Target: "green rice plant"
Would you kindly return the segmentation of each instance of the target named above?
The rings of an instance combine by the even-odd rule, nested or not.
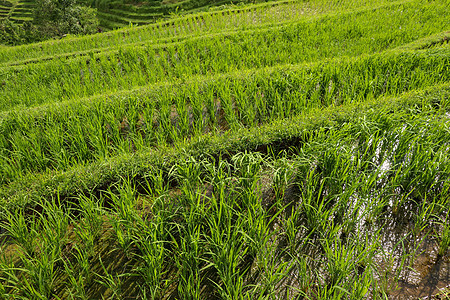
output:
[[[149,68],[161,70],[154,73],[153,83],[170,78],[185,78],[201,74],[205,75],[211,72],[215,74],[251,68],[271,66],[289,63],[309,62],[331,57],[348,55],[353,56],[363,53],[372,53],[389,48],[382,42],[386,37],[374,36],[380,40],[372,43],[370,35],[374,29],[366,22],[375,12],[369,10],[357,17],[362,29],[358,32],[364,33],[363,37],[346,34],[348,26],[335,27],[336,18],[348,23],[354,24],[347,12],[344,16],[332,16],[329,20],[318,22],[319,29],[307,23],[294,24],[281,28],[270,28],[249,33],[243,32],[226,35],[213,35],[208,39],[198,39],[153,49],[159,56]],[[114,53],[101,53],[88,63],[83,57],[61,63],[55,61],[9,69],[4,73],[13,73],[15,85],[6,80],[0,93],[7,99],[4,110],[17,105],[33,106],[37,104],[57,102],[96,94],[106,90],[112,91],[123,90],[145,85],[149,83],[149,79],[142,73],[141,68],[135,68],[138,58],[146,56],[153,57],[153,53],[148,53],[146,48],[131,47]],[[174,57],[181,47],[192,55],[199,58],[198,72],[194,69],[192,59],[178,59]],[[384,35],[392,34],[398,43],[410,41],[413,37],[391,33],[398,27],[392,26],[383,31]],[[327,87],[323,85],[316,88],[310,95],[313,99],[326,94]],[[394,84],[385,84],[384,87],[396,91],[406,84],[393,77]],[[417,3],[411,1],[409,9],[403,8],[409,13],[391,21],[399,22],[403,18],[409,21],[408,14],[412,14]],[[408,23],[413,31],[431,34],[428,26],[416,27],[418,23]],[[427,19],[430,27],[443,29],[443,22]],[[243,118],[253,122],[253,110],[241,111]],[[369,94],[370,86],[365,92],[352,91],[351,96],[358,98]],[[393,7],[376,9],[378,15],[386,15]],[[112,64],[106,67],[99,66],[97,60],[102,61],[102,56]],[[301,47],[296,37],[300,31],[309,38],[301,41]],[[444,9],[442,5],[438,4],[430,8],[435,10],[435,14],[439,16],[439,10]],[[317,46],[325,43],[331,45],[329,51]],[[347,52],[342,53],[342,45],[333,41],[334,39],[341,40]],[[443,74],[444,67],[436,67],[436,72]],[[219,57],[218,46],[226,51]],[[29,94],[23,88],[32,89],[36,92]],[[83,80],[88,73],[92,81]],[[319,32],[318,38],[308,32]],[[105,73],[112,72],[106,81]],[[65,77],[61,78],[61,70],[64,70]],[[250,49],[256,49],[256,53],[251,54]],[[65,87],[66,82],[70,82],[70,88]],[[5,78],[10,78],[9,74],[5,74]],[[381,27],[387,22],[380,22]],[[423,12],[424,19],[428,13]],[[259,44],[256,48],[250,45]],[[199,52],[198,49],[206,49]],[[278,113],[283,114],[281,109]]]
[[[100,257],[99,261],[102,268],[103,274],[100,274],[96,273],[96,277],[97,277],[96,281],[107,288],[110,294],[109,297],[111,299],[122,299],[123,295],[123,286],[122,278],[130,275],[126,273],[115,275],[109,272],[107,268],[104,264]]]
[[[169,189],[169,185],[166,184],[167,182],[165,175],[166,175],[162,169],[157,169],[156,171],[152,172],[148,172],[148,173],[145,178],[145,190],[147,194],[156,199],[163,198],[168,195]],[[152,205],[156,205],[163,202],[160,201],[156,201]]]
[[[142,295],[148,295],[154,298],[158,298],[162,296],[170,283],[170,278],[166,276],[170,269],[168,266],[172,260],[172,252],[168,246],[171,244],[171,235],[178,230],[177,224],[173,221],[177,215],[176,204],[167,201],[167,194],[168,188],[162,178],[162,174],[158,173],[155,177],[154,182],[161,185],[160,189],[153,189],[153,187],[149,182],[147,189],[151,192],[154,199],[148,203],[150,211],[148,215],[144,215],[142,223],[137,224],[133,239],[138,251],[135,257],[143,263],[135,267],[135,271],[144,280],[140,288]],[[157,194],[159,190],[162,194]]]
[[[192,200],[187,212],[183,213],[186,219],[185,228],[178,228],[178,234],[180,238],[179,242],[174,236],[172,242],[176,250],[174,253],[176,257],[175,259],[175,265],[179,271],[177,291],[181,298],[187,299],[193,296],[197,298],[201,297],[201,287],[203,280],[201,272],[203,247],[204,242],[202,238],[201,230],[203,226],[200,222],[201,214],[198,210],[198,208],[191,204],[198,201]]]
[[[13,221],[9,224],[10,233],[19,247],[23,247],[23,252],[19,251],[18,256],[23,267],[14,271],[19,271],[21,283],[20,294],[26,297],[40,299],[46,299],[52,296],[55,292],[57,273],[57,266],[61,259],[61,252],[63,247],[67,241],[67,235],[69,223],[69,217],[66,211],[61,208],[57,201],[42,203],[42,213],[35,212],[32,223],[28,224],[24,217],[24,212],[17,211],[15,218],[9,216],[9,221]],[[33,241],[26,242],[25,233],[29,236],[34,233]],[[21,238],[18,234],[22,234]]]
[[[331,292],[336,297],[343,297],[337,295],[352,295],[352,297],[361,298],[366,297],[372,285],[373,276],[370,275],[372,266],[370,264],[376,250],[377,244],[367,244],[354,239],[347,244],[341,243],[343,241],[327,238],[322,241],[325,243],[323,247],[326,260],[325,270],[324,272],[326,277],[325,282],[324,291]],[[360,280],[362,276],[366,277],[365,280]]]
[[[103,221],[104,209],[103,198],[97,199],[93,196],[89,196],[80,195],[77,202],[79,206],[79,211],[82,218],[76,228],[79,228],[80,230],[75,229],[75,231],[79,236],[81,240],[84,245],[91,245],[92,248],[93,245],[101,236],[103,228],[104,220]]]
[[[422,235],[431,224],[431,218],[433,217],[433,213],[435,205],[435,201],[427,201],[427,195],[425,195],[420,204],[418,202],[416,205],[418,204],[418,210],[416,214],[415,221],[412,230],[412,234],[415,239]]]
[[[280,200],[284,199],[285,190],[289,187],[289,183],[292,179],[294,175],[294,168],[287,159],[284,157],[281,159],[276,160],[276,165],[273,166],[273,181],[272,186],[274,190],[275,194],[275,198],[277,203],[277,207],[279,210],[281,205]]]
[[[178,97],[176,98],[176,102],[175,104],[177,112],[178,129],[178,133],[177,135],[181,137],[187,137],[190,133],[191,122],[190,118],[190,114],[188,108],[189,107],[188,103],[184,97]]]
[[[258,251],[258,265],[259,263],[262,274],[258,280],[258,282],[252,290],[247,294],[248,298],[259,299],[269,299],[277,296],[276,285],[283,281],[283,279],[287,278],[295,268],[294,265],[286,261],[279,261],[280,257],[276,255],[276,249],[274,244],[268,244],[266,248]]]
[[[3,123],[5,127],[3,161],[5,174],[4,179],[18,177],[34,170],[53,169],[63,169],[75,164],[121,153],[131,153],[150,146],[172,143],[186,137],[182,134],[179,120],[184,119],[186,124],[189,118],[189,129],[184,125],[183,133],[188,132],[192,135],[201,135],[205,129],[213,132],[224,127],[207,129],[207,114],[212,114],[205,110],[208,100],[203,98],[205,93],[209,95],[215,93],[223,100],[221,87],[215,82],[211,83],[207,79],[199,86],[187,89],[175,84],[176,90],[180,89],[182,94],[176,99],[184,99],[188,97],[195,97],[197,103],[206,102],[201,110],[199,107],[196,119],[191,116],[191,108],[184,109],[185,116],[176,113],[169,101],[173,101],[171,93],[163,87],[163,99],[159,100],[161,105],[159,114],[156,110],[157,103],[144,94],[142,98],[129,94],[128,98],[116,97],[113,103],[97,102],[87,107],[73,104],[67,113],[59,109],[45,109],[45,119],[34,115],[31,120],[14,113],[8,116],[8,121]],[[278,84],[284,109],[290,103],[296,103],[295,99],[299,96],[298,91],[289,86],[300,84],[308,76],[309,72],[324,72],[323,67],[319,65],[311,69],[300,66],[287,73],[285,69],[274,69],[268,73],[264,70],[256,71],[254,80],[238,79],[230,81],[225,97],[232,97],[232,91],[242,89],[243,84],[248,85],[245,90],[247,97],[252,97],[255,88],[259,92],[268,93],[274,86],[260,87],[269,75],[276,83],[283,80],[284,84]],[[342,62],[342,70],[336,73],[335,80],[342,80],[342,90],[347,84],[343,77],[349,75],[348,64],[356,71],[368,61],[358,59],[357,62]],[[238,123],[226,124],[227,127],[238,128],[246,123],[245,119],[236,116],[240,113],[231,107],[231,110],[223,108],[225,113],[224,119]],[[284,115],[294,115],[322,104],[309,102],[306,107],[299,106],[293,111],[286,111]],[[48,144],[62,145],[61,156],[56,151],[47,151]],[[397,61],[398,55],[393,55],[387,66],[383,64],[378,68],[380,72]],[[47,130],[63,133],[60,137],[56,135],[49,137],[42,135]],[[425,64],[423,70],[419,73],[416,67],[414,74],[429,73]],[[223,117],[220,111],[215,113],[219,123]],[[11,164],[17,165],[15,173],[11,174]],[[257,122],[271,122],[266,116]],[[42,149],[28,153],[30,148]],[[378,54],[369,60],[377,61]],[[265,106],[270,105],[264,101],[259,104]],[[373,94],[378,96],[380,91],[375,90]],[[157,112],[159,116],[155,123],[154,119]],[[235,116],[227,117],[227,113],[231,113]],[[160,93],[157,88],[154,93]],[[181,101],[178,106],[184,106]],[[333,105],[331,102],[323,105]],[[183,111],[176,107],[179,112]]]
[[[450,244],[450,227],[448,219],[449,219],[449,214],[447,211],[447,214],[444,219],[444,217],[439,218],[436,222],[440,227],[435,234],[438,239],[438,256],[441,257],[445,255],[448,251]]]
[[[308,228],[308,232],[318,234],[322,232],[326,232],[326,228],[330,225],[329,221],[334,212],[335,208],[330,208],[331,200],[324,196],[325,192],[325,186],[326,178],[321,181],[321,176],[312,171],[307,173],[305,181],[300,188],[301,192],[301,200],[300,208],[306,220],[305,226]]]
[[[113,192],[111,189],[108,192],[108,196],[110,196],[110,200],[113,208],[113,214],[117,216],[121,220],[122,220],[131,224],[141,219],[137,208],[136,190],[133,184],[129,178],[123,181],[125,182],[122,185],[118,186],[118,193]]]
[[[296,256],[299,252],[299,249],[302,249],[309,243],[312,236],[313,232],[311,232],[305,235],[301,234],[308,229],[303,225],[302,220],[301,211],[294,208],[289,215],[288,215],[282,220],[282,224],[285,237],[287,240],[287,245],[284,250],[289,255],[295,260]]]
[[[132,249],[134,245],[133,234],[133,229],[126,225],[128,223],[123,220],[121,220],[114,216],[113,216],[108,220],[111,224],[114,231],[116,243],[120,250],[121,250],[125,253],[129,254]]]
[[[180,242],[174,245],[178,251],[174,252],[176,256],[175,261],[175,265],[179,271],[177,290],[179,296],[183,299],[200,298],[201,296],[201,285],[203,279],[200,272],[200,266],[201,262],[200,258],[201,246],[200,229],[198,225],[191,225],[187,232],[183,236]]]
[[[259,198],[255,192],[245,191],[247,192],[241,193],[241,198],[251,198],[248,200],[243,200],[244,203],[249,203],[250,205],[246,207],[244,206],[240,208],[244,216],[246,221],[242,225],[245,231],[244,238],[245,243],[249,246],[247,252],[249,256],[254,258],[258,252],[265,247],[270,237],[270,233],[268,231],[267,221],[267,217],[262,208],[260,203],[258,203]]]
[[[230,225],[230,220],[226,220],[228,223],[223,230],[219,230],[221,226],[217,223],[217,220],[212,219],[207,221],[211,231],[211,236],[207,239],[209,245],[210,253],[208,253],[210,257],[209,263],[216,271],[220,280],[219,282],[212,282],[216,287],[218,294],[223,298],[241,299],[242,298],[245,286],[241,272],[238,267],[240,263],[247,251],[241,232],[238,229],[239,224]]]
[[[196,192],[198,185],[202,183],[203,163],[202,161],[198,161],[191,157],[189,161],[181,162],[172,168],[171,172],[178,182],[181,187],[183,193],[189,197],[192,196],[191,192]]]
[[[39,217],[41,225],[41,234],[42,242],[48,247],[52,247],[56,252],[55,256],[59,256],[60,252],[65,245],[68,241],[68,236],[69,226],[72,221],[70,217],[71,213],[70,209],[65,208],[61,203],[60,198],[55,199],[57,200],[51,201],[42,201],[41,203],[43,210],[42,214],[39,214]]]
[[[218,161],[208,159],[204,162],[204,166],[206,173],[205,179],[212,187],[211,203],[214,205],[217,211],[217,199],[221,199],[225,197],[226,187],[230,185],[232,176],[231,164],[226,160],[224,160],[219,157]]]
[[[144,293],[150,297],[155,299],[161,297],[164,291],[164,282],[163,277],[165,274],[165,262],[167,254],[164,244],[165,242],[164,237],[164,226],[160,217],[156,221],[162,223],[150,223],[147,230],[142,232],[144,234],[137,233],[136,241],[136,245],[142,254],[138,257],[145,263],[136,270],[144,280],[144,286],[141,288]]]
[[[292,262],[294,266],[295,270],[297,270],[300,276],[296,277],[293,281],[293,285],[288,286],[288,288],[286,292],[286,296],[296,299],[308,299],[308,291],[310,291],[314,283],[313,280],[313,276],[314,274],[311,269],[312,268],[308,257],[296,254],[292,256]]]
[[[70,262],[64,261],[65,273],[68,278],[68,283],[70,286],[68,293],[71,299],[75,299],[84,300],[89,299],[86,292],[87,288],[86,279],[84,273],[78,273],[75,264],[71,264]],[[77,263],[81,262],[77,259]]]
[[[3,284],[1,282],[0,285],[0,296],[5,297],[7,296],[5,288]]]
[[[254,195],[254,192],[258,182],[261,170],[264,166],[264,160],[261,154],[259,153],[243,152],[245,153],[239,153],[235,155],[231,158],[232,165],[237,172],[237,175],[239,179],[239,184],[243,189],[244,191],[248,191],[250,196]],[[252,203],[243,203],[245,208],[251,207]]]
[[[204,282],[202,267],[204,265],[203,256],[205,242],[203,236],[203,232],[205,227],[204,223],[207,216],[207,198],[202,195],[202,163],[189,158],[186,162],[181,162],[172,168],[171,172],[179,184],[181,194],[176,201],[180,204],[178,215],[183,221],[177,223],[177,227],[171,233],[172,239],[171,243],[174,248],[174,263],[178,271],[177,290],[179,297],[184,299],[197,298],[201,297],[202,286]]]
[[[43,243],[37,246],[36,255],[30,256],[24,253],[19,255],[20,259],[23,264],[22,272],[20,292],[22,294],[27,298],[40,299],[47,299],[53,296],[55,292],[57,275],[57,264],[60,260],[60,249],[56,248],[53,244],[46,245],[44,241]]]
[[[15,291],[20,290],[21,284],[21,279],[17,271],[20,271],[20,268],[17,268],[12,260],[5,257],[5,253],[3,251],[2,256],[0,262],[0,270],[1,290],[2,296],[7,297],[11,297]]]
[[[402,272],[406,266],[411,255],[408,255],[408,251],[405,251],[405,242],[409,236],[404,235],[394,246],[393,244],[393,249],[397,249],[401,248],[402,255],[398,258],[394,256],[394,253],[383,253],[385,265],[384,265],[382,270],[380,270],[380,280],[379,285],[381,290],[385,292],[397,288],[400,277]]]
[[[110,190],[108,192],[109,201],[111,201],[112,207],[112,211],[110,215],[109,220],[113,228],[117,242],[122,251],[127,255],[131,255],[130,252],[134,244],[134,239],[133,239],[135,227],[142,222],[141,214],[137,209],[137,204],[135,194],[135,189],[129,179],[118,187],[118,195]]]
[[[86,233],[85,229],[77,229],[77,234],[80,239],[80,244],[74,244],[71,253],[73,261],[69,259],[63,259],[64,267],[64,273],[67,277],[68,293],[73,299],[88,299],[87,291],[94,281],[95,277],[93,273],[92,258],[95,254],[93,244],[89,242],[85,244],[84,241],[89,239],[84,233]]]
[[[17,209],[15,210],[9,210],[4,212],[2,226],[7,233],[12,239],[15,243],[21,247],[26,254],[32,257],[36,250],[36,242],[38,234],[39,223],[35,216],[32,215],[28,218],[27,218],[23,209]]]

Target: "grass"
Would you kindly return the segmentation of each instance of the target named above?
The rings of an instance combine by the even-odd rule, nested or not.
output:
[[[449,63],[444,53],[434,62],[428,57],[436,55],[434,50],[409,53],[376,55],[362,59],[344,60],[335,63],[331,69],[327,67],[329,62],[312,65],[287,66],[281,68],[254,70],[246,74],[231,74],[214,79],[200,77],[190,83],[191,88],[185,89],[185,83],[163,85],[138,93],[132,91],[116,96],[109,96],[110,102],[103,103],[104,96],[89,98],[77,103],[68,102],[63,106],[50,106],[37,110],[16,111],[8,114],[2,119],[3,177],[4,183],[32,171],[51,169],[64,169],[97,159],[172,143],[208,131],[214,132],[242,126],[254,126],[307,111],[316,107],[336,106],[351,102],[361,102],[382,95],[395,95],[411,88],[418,88],[448,80],[439,71]],[[370,73],[361,73],[360,69],[368,65],[372,67]],[[356,80],[350,83],[345,79],[350,75]],[[433,68],[437,70],[434,76],[428,70]],[[289,88],[293,85],[300,86],[295,91]],[[250,98],[253,104],[249,105]]]
[[[375,11],[369,10],[360,14],[352,13],[332,18],[321,19],[318,23],[307,24],[303,23],[285,27],[252,31],[244,40],[244,34],[213,35],[209,39],[205,37],[171,45],[137,48],[126,48],[107,54],[92,55],[89,59],[83,58],[45,62],[41,64],[8,68],[2,74],[4,78],[0,95],[5,99],[2,110],[16,106],[33,106],[92,95],[107,91],[116,91],[133,88],[151,83],[178,78],[182,79],[197,75],[216,74],[251,68],[271,66],[280,64],[308,62],[333,57],[379,52],[387,48],[393,48],[402,42],[410,42],[413,38],[403,34],[396,36],[386,45],[386,37],[390,34],[388,29],[375,40],[370,31],[376,29],[368,23],[361,25],[365,28],[364,37],[348,33],[347,27],[355,22],[353,16],[361,22],[376,14],[381,15],[389,13],[391,8],[387,7]],[[436,25],[430,24],[416,28],[417,23],[411,22],[411,29],[417,34],[421,30],[424,34],[434,26],[442,26],[446,23],[436,21]],[[295,40],[298,30],[308,32],[321,32],[304,40]],[[250,55],[251,50],[250,43],[259,44],[258,51]],[[333,22],[339,22],[344,22],[341,27],[334,29]],[[414,7],[419,4],[411,4],[410,12],[415,13]],[[436,14],[443,6],[435,6]],[[35,93],[25,93],[29,89],[35,89]],[[405,14],[405,21],[411,19]],[[387,24],[384,19],[380,26]],[[222,47],[219,54],[218,45]],[[328,47],[318,47],[325,44]],[[328,32],[334,30],[332,35]],[[316,50],[315,45],[321,50]]]
[[[151,25],[108,32],[90,37],[73,37],[63,40],[2,49],[0,91],[1,98],[0,129],[0,298],[13,299],[388,299],[401,295],[417,298],[445,294],[445,266],[449,253],[449,102],[450,86],[447,2],[393,1],[380,0],[369,4],[349,1],[276,2],[228,7],[222,11],[208,11],[188,16],[179,16]],[[427,276],[438,278],[431,284]]]
[[[56,41],[51,41],[11,48],[10,51],[0,54],[0,62],[9,64],[26,63],[30,60],[38,62],[40,58],[51,59],[55,56],[77,55],[92,51],[96,52],[114,49],[116,45],[157,43],[161,40],[174,41],[189,37],[227,31],[232,31],[277,25],[288,24],[293,22],[306,21],[330,15],[352,12],[354,5],[358,4],[360,10],[377,8],[406,3],[411,1],[395,1],[389,4],[383,1],[371,2],[371,5],[352,1],[340,2],[341,3],[315,1],[310,3],[302,3],[286,1],[279,1],[263,4],[214,12],[202,13],[175,18],[168,21],[162,21],[152,25],[136,27],[109,32],[105,34],[80,37],[71,37]],[[446,28],[445,21],[442,27]]]
[[[234,29],[238,26],[247,27],[252,25],[256,26],[273,22],[273,17],[269,15],[271,5],[261,4],[226,10],[222,12],[197,13],[192,15],[175,17],[168,20],[163,20],[151,25],[134,27],[110,32],[106,34],[78,37],[71,37],[56,41],[49,41],[36,44],[26,45],[12,49],[2,55],[0,61],[4,63],[8,62],[12,63],[18,61],[27,61],[27,59],[38,59],[42,57],[50,58],[59,54],[84,52],[94,49],[101,50],[107,48],[113,48],[118,44],[128,44],[141,43],[145,41],[155,41],[166,38],[175,38],[180,39],[187,35],[197,34]],[[288,12],[298,10],[303,11],[306,9],[304,4],[286,1],[282,1],[274,3],[274,10],[280,10],[285,17],[281,20],[289,20],[294,17]],[[233,16],[235,22],[231,25],[225,21],[225,17]],[[256,19],[251,18],[252,13],[261,17]]]
[[[98,260],[102,273],[94,272],[100,285],[106,285],[111,292],[123,297],[120,283],[129,278],[140,277],[145,268],[163,270],[153,275],[147,273],[139,295],[161,292],[169,288],[163,274],[171,272],[170,281],[176,280],[177,288],[172,292],[182,298],[192,295],[225,298],[230,297],[245,298],[260,295],[305,294],[311,297],[335,297],[348,294],[360,298],[370,290],[374,297],[386,293],[377,283],[377,256],[380,252],[380,243],[386,230],[383,220],[394,217],[387,202],[394,185],[410,190],[402,178],[394,176],[404,164],[397,165],[380,176],[380,169],[373,164],[378,148],[372,146],[372,137],[376,136],[381,141],[403,128],[395,122],[388,125],[369,119],[361,120],[339,129],[318,135],[312,143],[305,144],[298,155],[282,156],[281,160],[249,153],[238,153],[228,160],[206,161],[193,158],[181,161],[173,167],[169,177],[178,182],[178,192],[172,196],[163,190],[163,194],[156,193],[140,205],[133,185],[126,181],[118,189],[117,194],[109,192],[99,200],[93,199],[87,201],[111,201],[111,209],[107,211],[111,233],[116,241],[114,248],[130,258],[137,255],[135,264],[146,263],[129,272],[113,275],[106,268],[100,255]],[[291,165],[291,176],[288,181],[289,187],[302,192],[289,198],[274,199],[268,203],[259,201],[265,187],[261,182],[273,165],[287,162]],[[448,137],[436,128],[442,126],[443,119],[438,116],[434,122],[429,122],[429,114],[425,113],[424,118],[419,115],[409,122],[407,132],[400,141],[415,139],[417,129],[425,135],[414,144],[423,146],[426,140],[433,141],[434,153],[445,151]],[[430,193],[430,183],[423,182],[414,187],[427,193],[427,204],[440,203],[424,214],[432,220],[449,206],[445,196],[449,182],[443,178],[441,188]],[[293,282],[275,289],[281,279],[301,270],[304,287],[299,291],[291,287]],[[286,243],[283,224],[287,224],[286,235],[293,230],[288,227],[294,225],[296,234],[286,249],[278,253],[279,245]],[[396,156],[405,156],[410,152],[408,148],[390,146],[384,152]],[[101,208],[97,205],[95,210],[81,210],[88,215],[98,213],[94,219],[100,220]],[[429,159],[429,156],[414,156],[413,165]],[[283,206],[273,214],[274,201],[281,201]],[[360,132],[358,144],[350,137],[352,132]],[[403,229],[405,237],[414,234],[414,228]],[[265,287],[252,284],[253,280],[266,282]],[[378,196],[367,203],[368,195],[373,195],[375,189]],[[160,257],[165,257],[162,261],[174,265],[162,267]],[[440,164],[438,172],[449,168],[444,164]],[[303,268],[303,263],[312,264],[310,270]],[[405,254],[415,245],[405,245]],[[359,273],[365,273],[365,281],[359,280]],[[424,121],[430,130],[421,129]],[[402,176],[415,178],[412,172]],[[412,208],[420,211],[421,204]],[[360,131],[361,126],[366,127],[365,133]],[[209,289],[211,294],[200,294]],[[145,235],[140,230],[150,230]],[[371,226],[362,226],[367,221]],[[207,275],[209,280],[201,281]],[[322,274],[313,271],[323,270]]]

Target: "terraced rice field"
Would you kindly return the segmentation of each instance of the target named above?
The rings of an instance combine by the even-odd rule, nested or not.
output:
[[[117,4],[112,3],[106,7],[98,7],[98,17],[100,21],[100,25],[103,29],[110,30],[127,26],[131,24],[142,25],[153,23],[157,20],[163,18],[164,15],[167,14],[168,10],[161,7],[161,3],[158,0],[153,3],[147,3],[141,6],[137,6],[132,4],[117,3]]]
[[[389,0],[363,1],[311,1],[277,1],[176,17],[145,26],[122,29],[95,35],[0,49],[0,298],[9,299],[444,299],[450,294],[450,159],[450,25],[448,1]]]
[[[125,27],[131,24],[140,25],[150,24],[174,14],[178,15],[192,13],[214,9],[219,6],[229,5],[233,3],[240,3],[250,2],[245,0],[233,1],[218,1],[196,0],[186,0],[164,1],[158,0],[136,1],[125,1],[121,0],[115,1],[101,1],[83,0],[81,2],[98,9],[98,17],[100,21],[100,25],[103,30],[110,30]],[[252,1],[253,3],[261,1]]]
[[[200,11],[207,11],[211,8],[214,9],[219,6],[230,5],[230,1],[217,2],[192,0],[176,1],[172,1],[168,3],[158,0],[150,0],[142,2],[118,1],[98,1],[82,0],[78,3],[97,8],[98,12],[97,16],[100,22],[100,31],[106,31],[119,28],[141,25],[151,24],[175,14],[179,15],[192,13]],[[35,0],[0,0],[0,19],[4,18],[8,18],[12,21],[19,24],[33,19],[32,9],[35,4]]]
[[[8,2],[0,2],[0,18],[5,18],[9,15],[12,5],[12,3]]]
[[[0,19],[7,18],[16,23],[22,24],[24,21],[28,21],[32,20],[32,8],[34,4],[34,0],[0,0]]]

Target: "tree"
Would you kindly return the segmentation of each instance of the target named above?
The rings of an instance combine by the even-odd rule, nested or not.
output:
[[[67,34],[90,34],[96,32],[99,24],[96,14],[97,13],[96,9],[90,8],[85,6],[77,5],[76,0],[37,0],[35,5],[33,22],[42,36],[46,38],[61,37]]]
[[[25,22],[21,25],[13,22],[8,18],[0,20],[0,43],[8,45],[16,45],[33,42],[37,40],[36,38],[35,29],[33,25],[29,21]]]

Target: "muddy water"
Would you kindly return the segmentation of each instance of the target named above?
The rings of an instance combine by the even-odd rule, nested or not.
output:
[[[418,250],[420,254],[416,258],[412,264],[412,267],[405,272],[400,276],[397,288],[390,293],[390,299],[450,299],[450,249],[444,256],[440,257],[437,255],[438,249],[435,241],[427,238],[421,245]]]

